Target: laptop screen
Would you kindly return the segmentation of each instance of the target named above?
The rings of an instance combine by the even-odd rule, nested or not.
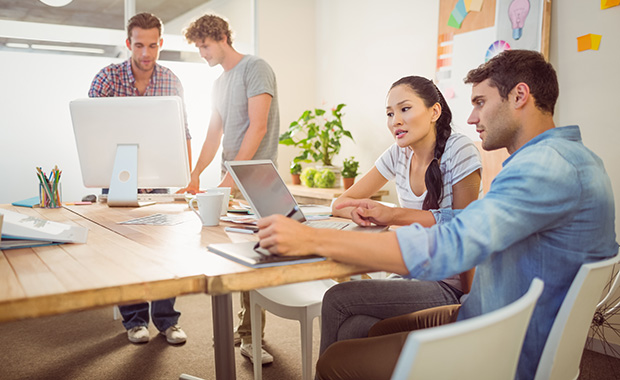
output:
[[[297,203],[273,164],[270,160],[255,160],[253,161],[230,161],[225,164],[236,183],[246,199],[260,218],[275,214],[288,215],[293,209],[297,208],[297,212],[290,217],[301,222],[305,221],[303,214],[299,209]]]

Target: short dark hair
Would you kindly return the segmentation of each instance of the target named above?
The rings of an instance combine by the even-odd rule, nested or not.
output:
[[[551,64],[538,52],[530,50],[506,50],[492,58],[487,62],[470,71],[464,80],[465,83],[479,84],[488,78],[491,86],[497,88],[501,97],[506,100],[510,92],[520,82],[526,83],[530,87],[530,92],[534,98],[536,107],[543,112],[553,115],[555,104],[559,95],[559,86],[556,73]]]
[[[210,38],[215,41],[221,41],[225,35],[227,38],[227,43],[232,47],[232,34],[227,21],[220,17],[212,14],[206,14],[191,23],[184,31],[184,35],[188,43],[193,43],[197,41],[203,41],[207,38]]]
[[[135,15],[129,19],[127,26],[128,39],[131,39],[132,30],[136,27],[143,29],[150,29],[157,28],[159,32],[159,36],[161,37],[163,30],[163,24],[159,18],[151,13],[143,12]]]

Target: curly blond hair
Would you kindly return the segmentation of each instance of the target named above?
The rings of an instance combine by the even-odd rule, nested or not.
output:
[[[228,44],[232,46],[232,33],[226,20],[218,16],[211,14],[207,14],[193,21],[188,27],[184,29],[184,35],[188,43],[194,43],[198,41],[204,41],[205,38],[210,38],[216,41],[221,41],[226,36]]]

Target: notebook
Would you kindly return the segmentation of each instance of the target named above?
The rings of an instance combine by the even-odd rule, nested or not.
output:
[[[209,251],[213,252],[238,263],[254,268],[260,268],[287,265],[316,262],[325,260],[325,257],[315,255],[303,256],[283,256],[271,254],[266,251],[261,249],[255,250],[254,248],[256,241],[248,241],[250,242],[211,244],[207,247]]]
[[[225,165],[245,198],[249,202],[257,216],[260,218],[275,214],[286,215],[298,221],[316,228],[334,228],[338,229],[368,232],[380,232],[386,230],[387,226],[376,226],[364,227],[352,222],[314,221],[308,222],[305,216],[272,162],[268,160],[253,160],[251,161],[227,161]]]

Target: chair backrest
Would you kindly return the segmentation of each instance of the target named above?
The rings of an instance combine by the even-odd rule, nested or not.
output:
[[[582,265],[571,285],[557,315],[542,353],[534,380],[577,379],[579,372],[579,367],[590,325],[605,286],[609,281],[614,264],[620,262],[620,253],[612,258]]]
[[[543,281],[535,277],[526,294],[511,304],[489,313],[476,317],[442,326],[411,332],[404,345],[391,380],[420,379],[472,379],[483,380],[514,379],[518,361],[526,331],[534,308],[543,288]]]

